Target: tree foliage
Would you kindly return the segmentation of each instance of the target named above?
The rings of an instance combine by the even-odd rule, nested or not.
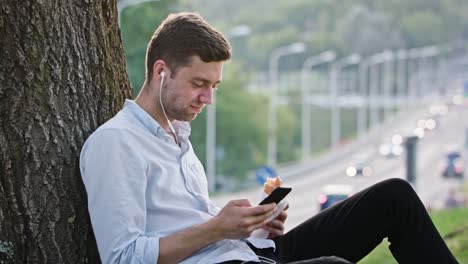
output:
[[[401,35],[393,26],[393,21],[391,21],[387,15],[379,12],[371,12],[366,6],[356,5],[343,17],[339,21],[336,34],[341,50],[346,50],[347,53],[357,53],[363,56],[368,56],[379,52],[386,49],[394,49],[403,46],[403,41]]]
[[[226,69],[223,84],[217,96],[217,141],[218,153],[224,154],[222,159],[217,162],[217,174],[244,176],[246,172],[266,163],[266,147],[267,131],[266,112],[268,101],[266,97],[249,95],[244,89],[249,81],[246,73],[267,72],[271,53],[274,49],[300,40],[308,46],[305,53],[281,58],[281,72],[296,71],[302,66],[304,58],[328,50],[335,50],[341,57],[354,52],[366,56],[388,49],[413,48],[428,45],[444,44],[462,38],[468,39],[468,2],[464,0],[393,0],[343,0],[339,1],[319,0],[258,0],[254,1],[244,0],[180,0],[176,2],[161,0],[130,8],[122,15],[122,30],[126,51],[129,75],[134,91],[138,92],[144,80],[144,54],[147,42],[157,25],[171,11],[192,11],[200,13],[214,26],[226,34],[237,25],[248,25],[252,30],[248,36],[229,40],[232,44],[234,57]],[[285,162],[298,158],[300,145],[300,112],[294,104],[278,109],[278,161]],[[320,131],[314,131],[313,143],[317,152],[329,144],[329,113],[324,109],[316,109],[313,115],[320,124]],[[205,161],[205,136],[206,118],[204,113],[193,122],[192,141],[201,160]],[[347,124],[354,124],[355,116],[351,115],[344,121],[343,135],[352,136],[356,133]]]
[[[400,0],[391,1],[381,0],[343,0],[338,2],[325,0],[299,0],[283,1],[279,0],[247,2],[239,1],[237,5],[230,5],[228,0],[216,1],[216,4],[208,4],[208,0],[192,0],[190,7],[199,11],[215,24],[221,24],[225,29],[237,24],[246,24],[252,27],[253,33],[249,38],[249,44],[241,53],[243,58],[249,62],[248,66],[254,69],[266,69],[268,65],[268,57],[273,49],[282,45],[300,40],[308,44],[308,53],[315,54],[327,49],[335,49],[341,54],[349,54],[355,52],[359,52],[364,55],[387,48],[413,48],[422,45],[432,45],[444,43],[465,37],[468,30],[468,2],[461,0],[414,0],[410,1]],[[230,12],[229,19],[226,19],[225,12]],[[292,69],[298,65],[290,62]],[[262,16],[257,14],[261,10]]]
[[[120,20],[122,39],[124,45],[127,64],[127,70],[131,84],[136,96],[144,83],[145,75],[145,55],[148,41],[150,40],[156,28],[167,16],[171,11],[176,2],[168,0],[162,0],[155,2],[147,2],[125,8],[120,15]]]
[[[224,77],[216,96],[216,128],[217,132],[216,136],[217,148],[217,173],[226,176],[243,178],[246,176],[246,172],[263,164],[266,159],[266,146],[267,122],[266,122],[268,102],[267,98],[263,97],[253,96],[241,88],[245,87],[247,79],[243,75],[239,66],[228,62],[225,68]],[[205,144],[206,124],[206,113],[192,122],[192,139],[195,150],[200,158],[204,161],[206,156]]]
[[[441,17],[435,13],[431,11],[420,11],[405,17],[401,22],[402,31],[405,36],[405,38],[408,42],[408,45],[414,47],[429,45],[440,42],[440,40],[447,40],[447,31],[445,31],[444,24]]]

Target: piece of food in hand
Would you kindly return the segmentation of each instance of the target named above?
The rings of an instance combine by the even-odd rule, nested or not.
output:
[[[280,177],[278,176],[274,177],[276,178],[267,178],[266,182],[264,184],[264,189],[263,187],[264,192],[268,195],[276,188],[282,185],[283,183]]]

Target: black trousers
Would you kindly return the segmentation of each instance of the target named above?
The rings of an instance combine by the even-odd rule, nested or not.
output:
[[[334,263],[317,260],[319,262],[307,262],[303,260],[319,258],[323,256],[335,256],[353,262],[358,262],[375,248],[384,238],[388,238],[391,252],[398,263],[458,263],[451,253],[432,222],[424,206],[410,184],[401,179],[389,179],[376,184],[329,208],[319,213],[275,240],[276,248],[276,257],[283,263],[302,261],[302,263]],[[345,263],[339,260],[335,263]]]

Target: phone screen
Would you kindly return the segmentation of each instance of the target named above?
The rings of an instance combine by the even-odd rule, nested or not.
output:
[[[289,187],[276,187],[272,192],[272,193],[259,203],[259,205],[271,203],[275,203],[277,204],[293,189]]]

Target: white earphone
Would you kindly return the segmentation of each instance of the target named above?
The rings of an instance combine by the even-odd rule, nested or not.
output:
[[[169,120],[166,114],[162,101],[162,90],[165,77],[165,72],[163,71],[160,73],[161,77],[160,87],[159,94],[159,100],[162,111],[165,117],[168,124],[170,130],[173,134],[175,139],[176,144],[179,145],[179,142],[178,137],[174,128],[172,124]]]

